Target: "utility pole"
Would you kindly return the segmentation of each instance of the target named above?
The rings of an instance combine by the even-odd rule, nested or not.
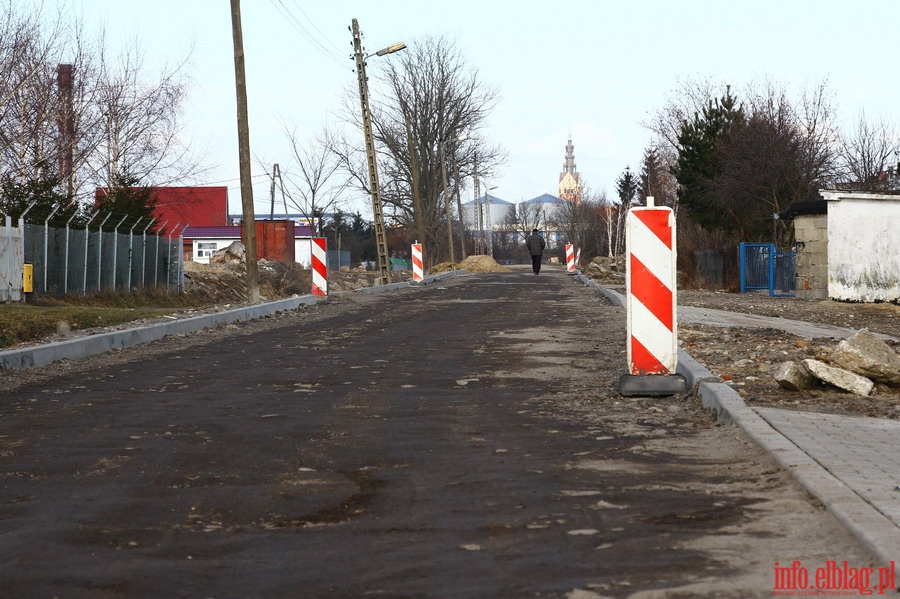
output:
[[[439,142],[441,169],[443,184],[445,212],[447,223],[448,242],[449,252],[449,261],[453,263],[454,257],[454,248],[452,232],[452,223],[450,209],[450,198],[448,192],[448,185],[446,171],[445,146],[446,141],[441,139]]]
[[[421,243],[425,244],[425,239],[424,218],[419,187],[419,176],[414,143],[410,121],[408,115],[404,109],[405,126],[406,125],[409,156],[411,168],[412,198],[413,198],[414,214],[418,238]],[[430,259],[426,252],[426,259]]]
[[[480,251],[483,244],[483,225],[482,206],[479,201],[480,187],[477,159],[477,151],[474,155],[474,189],[475,203],[473,207],[475,211],[475,225],[477,233],[475,236],[475,255],[481,255]]]
[[[248,112],[240,6],[240,0],[231,0],[231,6],[237,109],[237,119],[239,154],[239,163],[242,205],[242,226],[245,243],[245,256],[247,276],[247,289],[248,301],[252,304],[260,303],[260,297],[255,228],[255,219],[251,175]]]
[[[288,212],[286,202],[284,196],[283,181],[281,180],[280,165],[274,162],[270,190],[270,220],[274,220],[275,193],[276,187],[276,179],[281,182],[281,187],[284,204],[284,218],[288,219]]]
[[[358,21],[354,18],[352,22],[352,30],[356,67],[359,85],[359,90],[369,174],[370,191],[372,201],[380,284],[387,284],[391,282],[389,259],[384,219],[377,172],[375,151],[368,97],[368,88],[365,70],[365,58],[363,53]],[[384,50],[379,52],[389,53]]]
[[[465,233],[463,213],[460,195],[460,176],[458,164],[456,158],[456,154],[454,151],[452,158],[453,170],[456,176],[455,185],[455,191],[456,201],[459,218],[459,222],[458,229],[460,238],[461,252],[461,260],[466,259],[465,238],[464,232]]]

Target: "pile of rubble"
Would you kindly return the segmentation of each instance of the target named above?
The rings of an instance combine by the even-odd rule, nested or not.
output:
[[[606,257],[598,256],[592,259],[582,270],[585,275],[599,283],[611,286],[624,286],[626,282],[626,270],[625,257],[624,256]]]
[[[511,272],[511,269],[496,262],[491,256],[485,255],[475,255],[467,257],[456,266],[471,273],[506,272]]]
[[[876,390],[876,382],[891,387],[900,387],[900,354],[896,353],[888,344],[871,333],[867,329],[863,329],[853,336],[840,342],[835,349],[828,354],[821,350],[813,350],[813,357],[797,361],[781,362],[774,371],[774,379],[782,387],[789,390],[798,391],[814,388],[821,382],[861,396],[869,396]]]

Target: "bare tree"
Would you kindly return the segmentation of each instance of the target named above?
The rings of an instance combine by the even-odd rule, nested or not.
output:
[[[327,127],[323,127],[315,138],[303,142],[300,138],[297,126],[283,129],[291,145],[293,166],[285,172],[291,188],[287,195],[290,204],[308,219],[313,225],[317,234],[322,235],[322,215],[339,207],[341,197],[350,184],[350,180],[341,169],[340,156],[333,151],[336,142],[332,133]]]
[[[13,0],[7,0],[0,8],[0,170],[5,175],[25,180],[39,176],[56,158],[54,129],[55,125],[55,64],[64,53],[63,41],[66,32],[61,14],[50,18],[41,5],[27,10]]]
[[[581,200],[577,202],[569,201],[558,205],[550,221],[553,229],[562,232],[565,242],[570,243],[579,248],[589,256],[597,255],[598,204],[595,195],[587,185],[582,185],[580,191]]]
[[[499,148],[488,143],[480,133],[490,112],[497,103],[497,91],[481,82],[475,69],[468,65],[458,49],[446,38],[426,38],[421,41],[411,43],[405,52],[373,63],[382,74],[376,79],[382,84],[380,91],[373,90],[370,95],[378,100],[371,107],[382,200],[402,225],[415,228],[416,221],[412,190],[413,178],[408,140],[412,140],[422,212],[420,216],[425,234],[423,242],[433,252],[446,252],[447,227],[444,203],[440,144],[444,144],[449,197],[461,179],[472,176],[475,168],[481,171],[492,169],[506,158]],[[356,132],[336,146],[342,162],[359,189],[369,192],[366,158]],[[358,102],[350,93],[343,111],[355,132],[361,130]],[[451,167],[455,162],[458,172]]]
[[[841,141],[842,181],[840,187],[873,191],[883,191],[893,189],[897,182],[896,174],[900,171],[900,132],[884,119],[869,122],[863,113],[859,117],[852,129]]]
[[[189,87],[186,73],[188,57],[155,75],[148,75],[141,49],[136,43],[115,59],[108,56],[102,36],[92,72],[83,73],[83,78],[94,76],[84,85],[90,85],[79,100],[83,107],[80,116],[79,136],[84,142],[81,158],[92,183],[108,183],[126,171],[139,180],[161,185],[200,174],[203,168],[181,135],[181,110],[186,100]],[[92,140],[89,135],[90,130],[98,133]]]
[[[156,76],[148,75],[137,43],[116,60],[109,58],[103,30],[90,42],[81,19],[60,12],[52,16],[40,5],[28,10],[15,0],[6,0],[0,9],[0,174],[34,180],[54,172],[59,180],[72,182],[72,191],[85,190],[81,197],[92,198],[94,187],[109,186],[126,172],[130,178],[161,184],[201,174],[203,170],[181,136],[180,113],[187,94],[186,59]]]
[[[735,229],[743,240],[768,238],[771,231],[777,244],[783,232],[774,216],[793,203],[817,197],[819,188],[828,186],[833,180],[837,163],[837,142],[833,111],[827,89],[824,85],[802,95],[798,102],[791,101],[784,90],[769,84],[764,90],[749,97],[746,106],[746,118],[736,124],[730,132],[727,142],[721,145],[721,171],[710,187],[720,204],[732,217]]]
[[[725,89],[726,85],[714,83],[709,79],[700,80],[684,79],[678,79],[676,88],[665,103],[642,124],[656,135],[658,141],[655,145],[660,148],[662,153],[676,153],[679,145],[678,139],[683,123],[690,121],[694,114],[701,113],[711,100],[720,96]]]

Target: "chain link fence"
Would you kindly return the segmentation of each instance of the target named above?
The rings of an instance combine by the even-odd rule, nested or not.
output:
[[[17,231],[22,244],[0,244],[0,264],[17,263],[18,269],[0,269],[0,284],[5,288],[22,290],[22,264],[30,264],[34,294],[55,296],[80,295],[104,291],[127,293],[145,289],[164,289],[171,293],[181,292],[184,288],[182,237],[165,237],[155,234],[93,230],[85,228],[57,228],[34,224],[24,224],[20,222],[18,227],[4,226],[3,238],[15,239]],[[21,296],[11,292],[0,300],[17,301]]]

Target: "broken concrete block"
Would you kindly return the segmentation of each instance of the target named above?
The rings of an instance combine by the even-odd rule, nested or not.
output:
[[[245,246],[239,241],[234,241],[227,247],[216,251],[210,258],[210,264],[244,262],[245,258]]]
[[[786,361],[777,365],[773,374],[775,381],[782,387],[793,391],[797,391],[811,388],[815,386],[816,380],[805,368],[792,361]]]
[[[900,356],[888,345],[863,328],[855,335],[840,342],[831,356],[831,361],[842,368],[876,381],[894,385],[900,385]]]
[[[803,366],[815,377],[824,382],[858,395],[867,396],[871,394],[874,388],[874,384],[870,379],[840,368],[830,366],[816,360],[808,359],[803,359]]]

